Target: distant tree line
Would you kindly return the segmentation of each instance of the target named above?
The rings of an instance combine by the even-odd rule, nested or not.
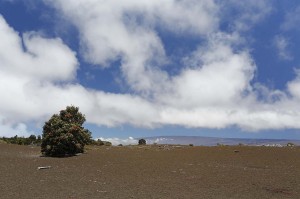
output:
[[[37,135],[31,135],[28,137],[18,137],[17,135],[13,137],[0,137],[0,140],[5,142],[6,143],[10,144],[27,145],[36,145],[40,146],[42,142],[42,138],[40,135],[36,136]],[[112,143],[107,141],[103,141],[100,139],[96,140],[92,139],[91,138],[87,144],[89,145],[106,146],[111,146],[112,144]]]
[[[113,144],[111,142],[105,141],[100,140],[102,139],[95,140],[91,139],[89,143],[90,145],[105,146],[110,146]]]
[[[1,140],[9,144],[28,145],[41,145],[42,139],[40,135],[36,136],[37,135],[31,135],[28,137],[18,137],[16,134],[16,136],[8,138],[9,137],[4,137],[0,138],[0,140]]]

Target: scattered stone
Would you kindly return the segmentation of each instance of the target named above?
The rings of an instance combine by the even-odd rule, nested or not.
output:
[[[37,170],[48,169],[52,168],[50,167],[52,166],[46,166],[44,167],[38,167]]]

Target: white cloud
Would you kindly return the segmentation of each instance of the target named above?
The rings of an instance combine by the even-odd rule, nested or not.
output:
[[[132,94],[114,94],[86,88],[76,82],[76,73],[78,69],[76,54],[58,38],[46,38],[36,32],[31,32],[20,34],[15,31],[0,16],[0,92],[5,94],[0,97],[0,117],[4,122],[0,122],[0,128],[8,128],[15,132],[17,124],[35,121],[44,121],[51,115],[71,104],[78,106],[87,117],[87,122],[111,127],[124,124],[150,128],[162,125],[181,125],[187,127],[223,128],[234,126],[253,131],[265,129],[299,128],[300,111],[298,107],[300,83],[299,78],[290,81],[286,91],[270,90],[262,85],[252,85],[256,65],[247,49],[237,49],[233,47],[241,41],[240,31],[245,31],[248,22],[256,23],[268,13],[262,9],[268,4],[254,1],[258,4],[248,3],[255,8],[249,10],[243,7],[244,12],[241,20],[236,22],[234,33],[223,33],[218,29],[222,9],[213,0],[193,1],[158,0],[148,1],[118,1],[114,0],[101,2],[95,0],[75,1],[59,0],[55,1],[46,1],[63,14],[65,22],[73,23],[80,32],[81,54],[91,63],[104,67],[109,67],[112,61],[121,60],[120,68],[124,79],[131,89]],[[157,31],[159,29],[178,35],[185,34],[199,37],[204,40],[195,51],[183,56],[181,71],[175,75],[171,75],[162,67],[170,61],[165,52],[165,47]],[[134,142],[129,138],[124,141],[114,138],[108,138],[114,142]],[[253,15],[256,6],[259,17]],[[258,95],[263,95],[265,99],[259,100]]]
[[[64,81],[73,79],[77,68],[77,60],[74,53],[68,47],[64,45],[61,39],[47,39],[43,38],[37,33],[32,32],[24,33],[22,38],[19,37],[18,33],[8,26],[4,19],[0,15],[0,35],[1,33],[0,51],[1,57],[0,61],[1,75],[11,75],[25,80],[33,77],[37,80],[48,81]]]
[[[295,79],[289,82],[288,81],[287,87],[290,94],[290,95],[294,97],[295,99],[300,100],[300,71],[299,69],[295,69],[295,71],[296,75],[297,75]]]
[[[168,141],[172,141],[175,139],[170,138],[158,137],[160,138],[152,139],[153,138],[146,139],[146,143],[149,144],[155,144],[153,143],[160,144],[164,144],[170,142]]]
[[[274,44],[278,51],[278,55],[280,59],[287,60],[292,60],[293,58],[288,50],[289,44],[289,42],[285,37],[277,35],[278,36],[274,37]]]
[[[44,38],[37,33],[24,33],[23,46],[22,39],[18,33],[8,26],[4,19],[0,16],[0,37],[4,39],[0,43],[0,91],[2,94],[0,100],[0,116],[5,123],[0,123],[1,128],[5,130],[0,135],[6,135],[5,131],[15,134],[16,130],[15,126],[20,123],[31,121],[35,121],[39,122],[44,121],[51,115],[66,107],[67,105],[74,104],[80,107],[82,111],[86,114],[89,122],[110,126],[126,123],[135,125],[148,126],[153,122],[151,118],[157,118],[155,111],[148,102],[137,96],[125,95],[108,94],[101,91],[89,90],[78,84],[73,83],[77,68],[77,60],[74,53],[59,39],[54,39]],[[139,107],[135,106],[139,103]]]
[[[77,60],[74,53],[58,39],[49,39],[43,38],[36,33],[25,33],[23,36],[23,40],[5,21],[1,15],[0,17],[0,37],[2,38],[0,44],[0,91],[2,94],[0,100],[0,116],[5,117],[5,120],[10,123],[17,123],[20,121],[35,119],[54,110],[51,108],[56,107],[52,97],[47,100],[52,102],[47,104],[44,103],[48,101],[41,101],[41,99],[36,99],[31,93],[46,92],[42,89],[48,87],[55,82],[61,82],[68,81],[73,79],[77,68]],[[37,90],[31,90],[32,85],[40,85],[35,88]]]
[[[28,130],[26,124],[22,123],[20,123],[13,125],[5,124],[5,122],[4,121],[0,121],[0,136],[3,137],[12,137],[16,135],[18,135],[20,137],[25,136],[23,137],[27,137],[31,135],[31,134],[35,134],[35,133]]]
[[[111,61],[121,59],[123,74],[127,81],[129,86],[135,90],[141,92],[148,94],[150,90],[160,89],[157,83],[163,84],[168,78],[167,74],[159,69],[159,66],[167,61],[165,53],[164,47],[155,29],[157,27],[179,34],[186,33],[204,35],[211,32],[216,29],[218,20],[215,15],[217,7],[212,0],[194,1],[180,1],[170,0],[164,1],[154,0],[145,2],[137,0],[127,1],[121,1],[115,0],[100,2],[92,0],[67,1],[45,1],[52,4],[61,11],[67,20],[72,22],[79,30],[81,37],[82,50],[86,60],[92,63],[107,67]],[[152,62],[156,63],[154,66]]]
[[[103,141],[107,141],[112,143],[112,145],[116,146],[120,144],[125,145],[136,145],[138,144],[138,140],[137,140],[132,137],[128,137],[127,139],[113,138],[103,138],[102,137],[95,139],[95,140],[99,139]]]
[[[193,109],[198,107],[217,106],[229,105],[241,100],[243,92],[247,91],[251,91],[250,81],[253,77],[253,73],[255,69],[255,66],[251,58],[247,52],[242,52],[236,55],[229,46],[221,42],[219,43],[214,40],[209,42],[209,44],[205,46],[201,46],[189,59],[194,60],[193,62],[201,61],[198,66],[193,66],[193,68],[188,67],[180,74],[172,79],[170,92],[162,94],[158,100],[162,99],[166,103],[170,103],[174,106],[185,108]]]

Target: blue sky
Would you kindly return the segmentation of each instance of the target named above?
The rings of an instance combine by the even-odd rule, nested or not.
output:
[[[0,99],[0,136],[40,134],[44,122],[53,114],[71,104],[78,106],[87,118],[86,127],[92,131],[94,137],[112,138],[144,137],[163,135],[190,135],[253,138],[279,138],[300,139],[300,56],[299,45],[300,3],[295,0],[288,1],[270,0],[229,1],[213,0],[120,1],[70,0],[45,0],[41,1],[1,0],[0,5],[0,92],[4,93]]]

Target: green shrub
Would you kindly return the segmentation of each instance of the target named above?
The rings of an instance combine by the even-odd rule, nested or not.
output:
[[[146,140],[144,139],[140,139],[138,142],[139,145],[146,145]]]
[[[104,145],[107,146],[112,146],[112,143],[108,141],[103,141]]]
[[[82,126],[85,121],[85,116],[79,112],[79,107],[69,106],[65,110],[61,110],[59,114],[55,114],[47,121],[43,127],[43,131],[41,147],[41,151],[44,155],[49,156],[60,156],[73,155],[84,152],[84,146],[90,142],[91,138],[91,134],[89,130],[83,128]]]
[[[93,140],[89,143],[92,145],[95,145],[100,146],[104,145],[104,142],[100,139],[96,139],[98,140]]]
[[[100,139],[96,140],[91,140],[88,144],[92,145],[101,146],[112,146],[112,143],[107,141],[103,141]]]
[[[37,139],[38,138],[34,135],[30,135],[28,138],[30,143],[35,143]]]

